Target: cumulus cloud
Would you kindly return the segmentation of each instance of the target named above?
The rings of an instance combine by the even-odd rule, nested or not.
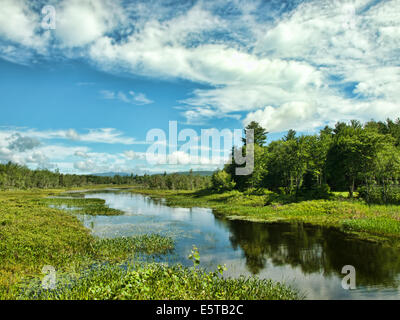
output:
[[[83,158],[87,158],[89,157],[87,153],[85,152],[80,151],[76,151],[74,154],[75,156]]]
[[[22,152],[28,150],[34,149],[36,147],[40,145],[40,141],[38,139],[21,135],[20,133],[15,133],[8,139],[11,141],[8,147],[11,150],[16,150]]]
[[[293,123],[292,116],[297,112],[283,103],[274,104],[274,110],[267,106],[248,114],[244,122],[260,117],[266,126],[272,130],[284,130],[303,127],[314,128],[327,120],[335,121],[353,118],[364,120],[374,119],[395,118],[399,116],[398,109],[400,98],[400,75],[399,64],[393,60],[398,59],[400,37],[396,37],[400,24],[394,17],[400,13],[400,5],[398,1],[388,1],[372,3],[365,1],[343,2],[325,2],[316,3],[304,3],[294,11],[280,19],[274,27],[260,34],[254,50],[257,54],[300,61],[318,67],[325,84],[321,89],[309,91],[303,101],[310,105],[306,109],[299,107],[300,114],[297,123]]]
[[[253,44],[249,42],[221,41],[204,37],[204,33],[224,29],[228,24],[232,29],[231,36],[237,37],[235,22],[224,19],[198,5],[183,14],[163,21],[151,20],[142,24],[138,31],[132,34],[122,43],[115,43],[111,37],[103,36],[89,50],[90,57],[104,66],[122,65],[133,73],[165,77],[176,77],[208,84],[215,88],[195,90],[191,98],[181,101],[187,110],[183,112],[189,123],[202,123],[211,118],[238,117],[237,112],[249,111],[244,123],[257,115],[266,118],[258,118],[272,131],[280,131],[292,126],[298,129],[313,129],[327,121],[326,116],[334,116],[330,120],[342,120],[353,117],[363,120],[397,116],[392,107],[400,101],[399,86],[400,74],[394,58],[399,56],[399,21],[393,18],[400,13],[399,3],[394,0],[370,5],[367,1],[345,2],[315,1],[304,3],[276,18],[274,24],[258,22],[251,18],[245,27],[251,28]],[[380,112],[375,112],[378,104],[386,108]],[[239,5],[239,11],[245,14],[243,6]],[[197,23],[203,18],[204,25]],[[347,110],[341,106],[350,106]],[[300,106],[296,112],[296,105]]]
[[[89,159],[90,160],[83,161],[79,161],[74,163],[74,168],[80,170],[78,171],[87,172],[91,172],[97,168],[94,161]]]
[[[144,152],[136,152],[132,150],[126,150],[128,151],[124,151],[123,154],[124,157],[130,160],[134,160],[139,159],[144,160],[146,156],[146,153]]]
[[[134,140],[128,137],[124,137],[121,132],[118,132],[113,129],[94,129],[85,134],[78,134],[75,130],[41,131],[30,129],[15,128],[17,129],[6,129],[0,130],[0,162],[4,163],[9,161],[30,167],[34,169],[39,168],[58,168],[73,173],[92,172],[104,170],[109,171],[110,168],[127,171],[129,167],[126,163],[126,158],[118,154],[91,152],[87,146],[70,146],[54,142],[56,140],[60,140],[66,143],[71,143],[71,139],[75,145],[80,142],[100,143],[127,144],[131,144]],[[88,170],[89,166],[93,166],[93,171]],[[76,161],[77,157],[85,160]]]
[[[57,9],[57,19],[56,36],[62,46],[69,47],[75,47],[84,46],[94,41],[104,35],[105,33],[110,32],[125,20],[123,11],[119,1],[101,0],[70,0],[61,2]]]
[[[80,139],[80,135],[75,131],[77,130],[71,129],[70,129],[65,132],[65,137],[72,140],[78,140]]]
[[[45,34],[41,36],[37,33],[40,27],[40,15],[32,9],[27,1],[19,0],[2,0],[1,5],[2,9],[0,12],[0,37],[1,37],[13,43],[37,49],[45,44],[46,38]]]
[[[286,131],[290,129],[295,128],[300,131],[304,131],[311,127],[319,127],[323,125],[323,123],[316,107],[305,102],[297,101],[293,102],[289,102],[275,108],[271,106],[267,106],[256,111],[248,113],[244,121],[245,125],[252,121],[259,122],[264,127],[272,132],[277,131]]]
[[[82,160],[73,162],[73,169],[81,173],[89,173],[114,172],[125,172],[129,173],[134,171],[134,166],[128,163],[124,156],[119,154],[88,152],[85,160]]]

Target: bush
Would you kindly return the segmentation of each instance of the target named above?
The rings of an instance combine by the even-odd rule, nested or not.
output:
[[[235,187],[236,183],[232,180],[231,175],[226,172],[223,170],[219,170],[215,172],[214,172],[211,178],[212,184],[212,188],[217,191],[221,192],[222,191],[227,191],[231,190]]]
[[[392,185],[388,187],[386,191],[385,191],[384,187],[375,185],[377,186],[366,187],[366,186],[359,188],[359,197],[363,199],[368,203],[385,204],[400,204],[400,186],[396,185]]]
[[[320,185],[316,185],[309,189],[302,188],[299,192],[297,192],[296,196],[304,198],[305,200],[310,199],[327,199],[331,196],[331,192],[330,188],[328,184],[322,184]]]

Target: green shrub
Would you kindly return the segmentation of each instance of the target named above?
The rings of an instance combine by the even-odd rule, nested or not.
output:
[[[372,186],[368,187],[366,186],[359,188],[358,193],[359,191],[359,197],[363,198],[367,203],[384,204],[400,204],[400,187],[397,185],[392,185],[386,188],[379,186]]]
[[[212,184],[212,188],[217,191],[222,192],[220,191],[225,191],[232,190],[235,186],[236,184],[232,179],[230,174],[223,170],[219,170],[215,172],[214,172],[211,178]]]

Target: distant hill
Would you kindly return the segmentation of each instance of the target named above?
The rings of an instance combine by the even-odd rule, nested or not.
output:
[[[195,175],[206,176],[210,176],[212,175],[214,171],[192,171],[192,174]],[[176,172],[176,174],[187,175],[191,174],[190,173],[189,171],[184,171],[186,172]]]
[[[107,172],[103,173],[98,173],[90,174],[96,176],[108,177],[112,177],[117,175],[122,176],[130,176],[131,174],[132,173],[120,172]],[[193,171],[192,174],[194,175],[207,176],[211,176],[213,173],[213,171]],[[175,174],[184,175],[188,175],[191,173],[188,171],[184,171],[182,172],[175,172]],[[163,174],[163,172],[158,172],[160,173],[152,173],[155,174]]]
[[[90,174],[95,176],[112,177],[117,175],[122,176],[128,176],[132,175],[130,173],[122,172],[107,172],[103,173],[98,173]]]

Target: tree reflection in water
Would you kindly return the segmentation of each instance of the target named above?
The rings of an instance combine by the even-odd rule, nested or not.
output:
[[[239,247],[243,250],[247,267],[252,274],[257,274],[265,268],[268,260],[275,266],[282,266],[288,264],[293,267],[300,267],[304,274],[315,273],[321,273],[325,276],[334,275],[342,277],[341,270],[344,265],[353,265],[356,269],[357,285],[383,285],[387,287],[397,287],[398,283],[397,278],[400,272],[400,259],[399,250],[390,246],[354,239],[334,228],[319,227],[306,225],[299,223],[262,223],[234,220],[222,220],[218,220],[231,231],[230,242],[235,249]]]

